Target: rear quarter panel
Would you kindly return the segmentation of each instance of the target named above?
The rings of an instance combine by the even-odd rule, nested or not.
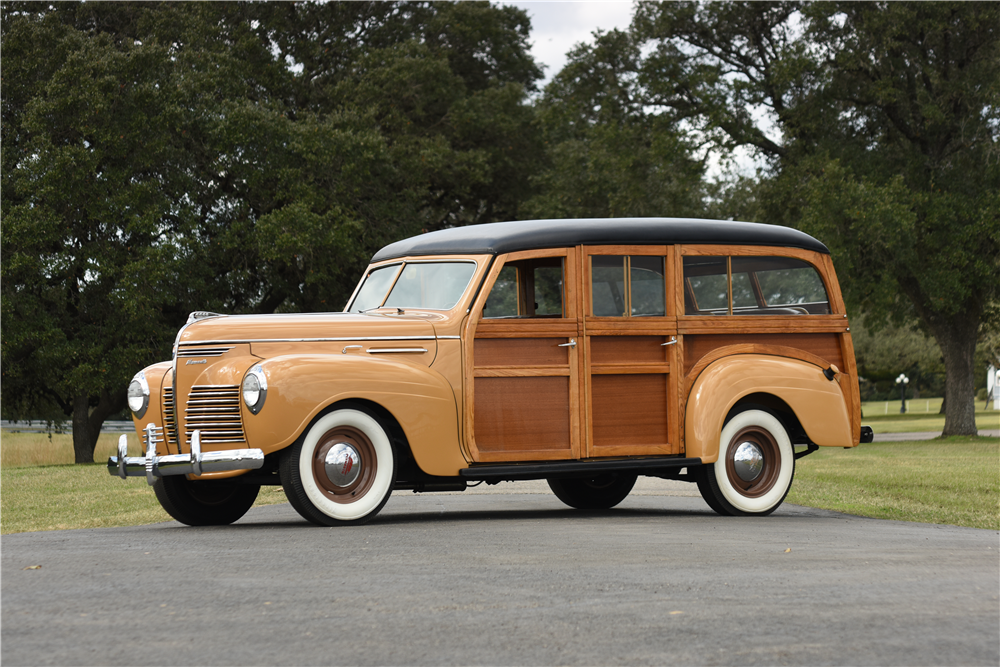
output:
[[[811,441],[821,446],[851,447],[855,445],[848,401],[837,379],[830,381],[825,377],[821,366],[798,359],[756,354],[737,354],[717,360],[706,367],[693,383],[686,405],[685,434],[685,448],[687,457],[701,457],[704,463],[714,463],[718,457],[720,436],[726,416],[742,397],[757,393],[772,394],[785,402],[796,414]],[[838,376],[843,381],[851,380],[846,376]]]

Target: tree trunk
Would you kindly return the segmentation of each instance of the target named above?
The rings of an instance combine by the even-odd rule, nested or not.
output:
[[[974,356],[978,331],[978,322],[974,323],[963,322],[961,318],[957,318],[947,323],[936,322],[937,326],[929,326],[942,352],[946,371],[945,390],[945,401],[942,407],[945,413],[944,436],[978,434],[975,421]]]
[[[86,394],[80,394],[74,397],[73,404],[73,442],[75,463],[94,463],[94,453],[103,423],[111,415],[119,411],[124,407],[126,395],[125,391],[110,394],[105,390],[102,391],[96,406],[91,406],[91,397]]]

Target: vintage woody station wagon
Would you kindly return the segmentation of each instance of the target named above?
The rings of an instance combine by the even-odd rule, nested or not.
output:
[[[546,479],[557,498],[577,509],[608,509],[626,498],[639,475],[695,482],[710,508],[727,515],[767,515],[782,503],[792,482],[796,459],[821,447],[852,447],[871,440],[871,430],[860,425],[858,384],[847,316],[828,249],[812,237],[789,228],[753,223],[668,219],[602,219],[496,223],[434,232],[389,245],[374,256],[344,313],[231,316],[194,312],[177,336],[172,359],[141,370],[129,386],[129,403],[146,456],[128,458],[124,438],[107,466],[113,475],[146,477],[164,508],[177,520],[191,525],[224,524],[238,520],[253,504],[261,485],[282,485],[292,507],[314,524],[364,523],[381,509],[394,489],[459,492],[470,483]]]

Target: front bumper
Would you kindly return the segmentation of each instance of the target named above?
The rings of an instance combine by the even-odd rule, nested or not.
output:
[[[191,440],[191,450],[190,454],[156,455],[156,444],[162,440],[159,430],[150,423],[143,431],[146,448],[146,457],[127,457],[127,435],[121,435],[118,445],[118,456],[109,457],[107,465],[109,473],[124,479],[130,476],[145,476],[149,485],[153,485],[158,477],[238,470],[259,469],[264,465],[264,453],[259,449],[245,449],[202,452],[200,445],[200,431],[194,430]]]

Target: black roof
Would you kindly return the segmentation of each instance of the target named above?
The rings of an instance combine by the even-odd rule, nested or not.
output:
[[[757,223],[695,219],[655,218],[607,218],[603,219],[564,219],[503,222],[474,225],[436,231],[402,240],[382,248],[373,258],[373,262],[407,256],[458,254],[502,254],[516,251],[586,245],[695,244],[733,244],[800,248],[830,254],[826,246],[807,234],[787,227]]]

